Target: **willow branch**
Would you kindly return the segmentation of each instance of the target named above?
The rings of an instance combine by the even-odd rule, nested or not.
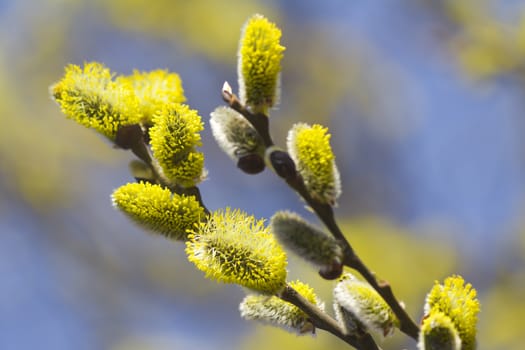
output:
[[[158,165],[152,156],[149,148],[146,143],[144,131],[139,124],[134,124],[132,125],[120,127],[117,133],[115,141],[116,146],[123,149],[129,149],[136,156],[146,164],[148,165],[152,172],[155,182],[164,187],[169,189],[172,193],[176,193],[180,195],[190,195],[194,196],[207,215],[210,213],[203,201],[198,187],[194,186],[186,188],[171,182],[163,175]]]
[[[358,271],[365,279],[381,296],[390,307],[400,322],[400,330],[404,333],[416,340],[418,340],[419,328],[406,312],[394,295],[390,285],[386,282],[379,283],[373,274],[357,255],[337,224],[333,212],[332,206],[317,201],[311,197],[305,187],[301,177],[297,174],[296,178],[286,179],[287,182],[310,206],[343,248],[343,264]]]
[[[399,329],[404,333],[417,341],[419,333],[419,328],[411,318],[396,298],[389,283],[384,281],[378,282],[373,274],[355,253],[352,257],[345,257],[345,261],[344,264],[358,271],[365,279],[381,296],[390,307],[398,319],[400,323]]]
[[[233,93],[232,94],[231,88],[227,82],[223,85],[222,96],[223,99],[230,107],[238,112],[246,118],[258,132],[264,143],[267,148],[274,145],[269,132],[269,123],[268,116],[262,113],[253,113],[247,109]]]
[[[345,333],[338,323],[316,306],[312,304],[291,287],[287,285],[279,296],[283,300],[291,303],[296,306],[308,315],[312,323],[315,327],[326,331],[330,333],[344,341],[348,344],[358,349],[369,350],[378,350],[380,349],[370,334],[366,332],[363,332],[359,334],[349,334]]]
[[[412,338],[418,340],[419,328],[416,323],[412,320],[393,293],[390,285],[386,282],[379,283],[372,272],[362,261],[355,252],[337,224],[331,205],[320,202],[311,197],[305,186],[304,182],[301,176],[298,172],[294,171],[284,178],[288,185],[298,193],[312,209],[339,243],[343,249],[343,264],[358,271],[365,279],[381,296],[390,307],[400,322],[400,330]],[[267,147],[273,145],[269,132],[268,118],[266,115],[254,114],[244,107],[238,99],[231,91],[229,85],[225,84],[222,93],[222,98],[230,107],[238,112],[246,118],[263,138]]]

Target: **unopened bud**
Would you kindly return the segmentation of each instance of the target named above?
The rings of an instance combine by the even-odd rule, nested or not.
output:
[[[399,322],[388,305],[380,295],[369,285],[365,282],[359,280],[348,273],[343,276],[334,289],[334,299],[339,305],[358,319],[360,323],[369,329],[375,330],[386,336],[391,335]]]
[[[286,211],[279,211],[271,219],[271,227],[279,242],[302,258],[320,268],[323,277],[333,279],[339,277],[342,271],[342,249],[335,239],[307,222],[297,214]]]

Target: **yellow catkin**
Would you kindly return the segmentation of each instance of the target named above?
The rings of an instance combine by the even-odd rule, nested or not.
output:
[[[120,76],[116,78],[117,83],[123,83],[130,84],[139,101],[139,107],[142,113],[142,117],[141,122],[146,125],[152,124],[153,117],[165,104],[182,103],[186,101],[181,79],[178,74],[159,69],[148,72],[134,71],[133,74],[126,76]]]
[[[265,111],[268,107],[272,107],[278,102],[279,88],[279,77],[281,69],[281,61],[285,47],[280,45],[281,30],[276,25],[260,15],[254,15],[246,22],[240,41],[238,58],[239,94],[242,102],[250,107],[255,111]]]
[[[189,238],[186,249],[189,260],[209,278],[225,283],[234,283],[267,294],[275,294],[284,287],[287,273],[286,268],[287,264],[286,255],[262,220],[257,220],[252,216],[238,210],[232,210],[228,209],[214,212],[208,219],[206,223],[202,223],[196,231]]]
[[[197,152],[195,147],[201,146],[201,138],[200,133],[203,129],[203,124],[200,117],[195,110],[191,110],[188,106],[180,104],[167,104],[153,117],[153,125],[150,129],[150,142],[154,156],[160,165],[166,177],[173,182],[185,187],[189,187],[194,186],[202,180],[204,176],[204,156],[201,152]]]
[[[421,329],[418,342],[418,349],[423,350],[441,349],[444,350],[461,350],[461,340],[455,327],[451,319],[443,313],[438,311],[431,314],[424,318],[421,325]]]
[[[109,69],[97,61],[85,64],[83,68],[76,65],[70,65],[66,67],[64,77],[50,88],[51,95],[60,106],[66,117],[73,120],[86,127],[94,129],[113,141],[119,127],[138,123],[142,116],[138,100],[130,84],[124,83],[118,83],[113,80],[113,76]]]
[[[312,126],[304,123],[299,123],[294,125],[288,134],[287,143],[288,150],[297,167],[297,171],[300,173],[311,196],[322,203],[334,204],[341,193],[340,177],[335,162],[335,157],[329,142],[331,136],[326,128],[316,124]]]
[[[112,197],[113,205],[120,210],[136,223],[152,231],[163,235],[171,239],[180,240],[186,240],[189,232],[204,218],[204,211],[194,196],[188,196],[173,194],[167,189],[163,188],[159,185],[139,182],[141,183],[130,183],[120,187],[113,192]]]
[[[480,304],[476,297],[476,291],[470,283],[465,284],[464,278],[455,275],[445,279],[443,285],[436,281],[434,286],[426,297],[425,312],[426,317],[434,313],[440,312],[448,316],[453,323],[458,333],[461,340],[461,348],[464,350],[471,350],[476,348],[476,335],[477,315],[480,309]]]

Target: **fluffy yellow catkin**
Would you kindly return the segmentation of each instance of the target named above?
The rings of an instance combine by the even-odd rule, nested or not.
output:
[[[135,70],[132,75],[120,76],[116,78],[116,83],[128,84],[133,90],[139,101],[139,107],[141,111],[141,123],[145,125],[151,125],[153,117],[157,111],[161,110],[165,104],[182,103],[186,101],[181,79],[178,74],[159,69],[147,72]]]
[[[118,129],[122,126],[138,123],[142,117],[142,113],[139,107],[139,101],[131,85],[127,83],[114,81],[113,76],[109,69],[102,64],[97,62],[85,63],[83,68],[76,65],[68,65],[65,69],[65,75],[60,81],[50,87],[51,96],[60,106],[67,118],[74,120],[84,126],[96,130],[114,142]]]
[[[288,152],[296,164],[298,173],[299,171],[311,196],[320,202],[334,205],[341,192],[341,188],[339,172],[335,163],[335,157],[329,142],[331,135],[327,133],[328,129],[316,124],[312,126],[304,123],[299,123],[294,125],[288,134],[287,141]]]
[[[239,95],[241,102],[248,106],[255,112],[265,112],[268,108],[273,106],[278,102],[279,96],[279,80],[281,68],[281,61],[285,47],[280,45],[281,30],[274,24],[261,15],[258,14],[251,17],[244,26],[239,46],[238,61]]]
[[[205,176],[204,165],[204,157],[203,153],[196,151],[195,147],[201,146],[201,138],[200,133],[203,129],[203,124],[201,118],[195,110],[191,110],[188,106],[176,103],[164,105],[162,109],[157,112],[153,118],[153,125],[150,129],[149,133],[151,138],[150,142],[154,156],[162,168],[164,175],[173,182],[184,187],[191,187],[202,181]]]
[[[116,189],[111,196],[113,204],[116,208],[120,210],[136,223],[154,232],[175,240],[186,240],[189,232],[204,218],[204,210],[193,196],[188,196],[173,194],[167,189],[163,188],[159,185],[141,182],[139,183],[129,183]]]
[[[464,279],[460,276],[455,275],[445,279],[443,285],[436,281],[434,286],[428,294],[426,299],[425,310],[425,318],[437,313],[441,313],[445,315],[452,321],[461,341],[461,350],[472,350],[476,348],[476,335],[477,315],[480,310],[480,304],[476,297],[476,291],[469,282],[466,285]]]
[[[262,220],[258,220],[242,211],[226,209],[213,212],[205,223],[203,223],[189,236],[189,240],[186,244],[186,250],[189,260],[209,278],[225,283],[234,283],[267,294],[275,294],[285,287],[287,273],[286,269],[287,263],[286,255]]]

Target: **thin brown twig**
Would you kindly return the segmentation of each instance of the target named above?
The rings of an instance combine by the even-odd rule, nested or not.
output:
[[[310,320],[315,327],[326,331],[330,333],[344,341],[348,344],[358,349],[369,350],[380,350],[380,349],[370,334],[366,332],[359,334],[351,334],[345,333],[338,323],[315,305],[311,303],[289,285],[288,284],[280,294],[279,297],[283,300],[291,303],[299,308],[309,316]]]
[[[148,165],[152,172],[154,177],[155,182],[164,187],[169,189],[172,193],[176,193],[180,195],[193,195],[205,212],[206,216],[210,214],[202,199],[199,188],[195,186],[189,187],[183,187],[172,182],[165,178],[156,162],[152,156],[151,152],[146,143],[144,135],[144,130],[137,124],[121,128],[117,133],[117,140],[116,145],[125,149],[130,149],[132,153]],[[124,133],[120,131],[124,129]]]
[[[320,202],[311,197],[305,186],[303,179],[296,171],[284,179],[288,185],[296,191],[307,203],[326,226],[331,233],[339,242],[343,248],[344,254],[343,264],[358,271],[365,279],[381,296],[390,307],[400,322],[400,330],[417,341],[419,333],[419,328],[416,323],[412,320],[393,293],[390,285],[386,282],[378,282],[371,270],[366,266],[354,251],[352,247],[340,229],[335,220],[332,206],[328,204]],[[246,118],[263,138],[267,147],[273,145],[269,132],[268,117],[264,115],[251,113],[238,99],[229,89],[223,89],[222,94],[222,98],[230,107],[238,112]]]

